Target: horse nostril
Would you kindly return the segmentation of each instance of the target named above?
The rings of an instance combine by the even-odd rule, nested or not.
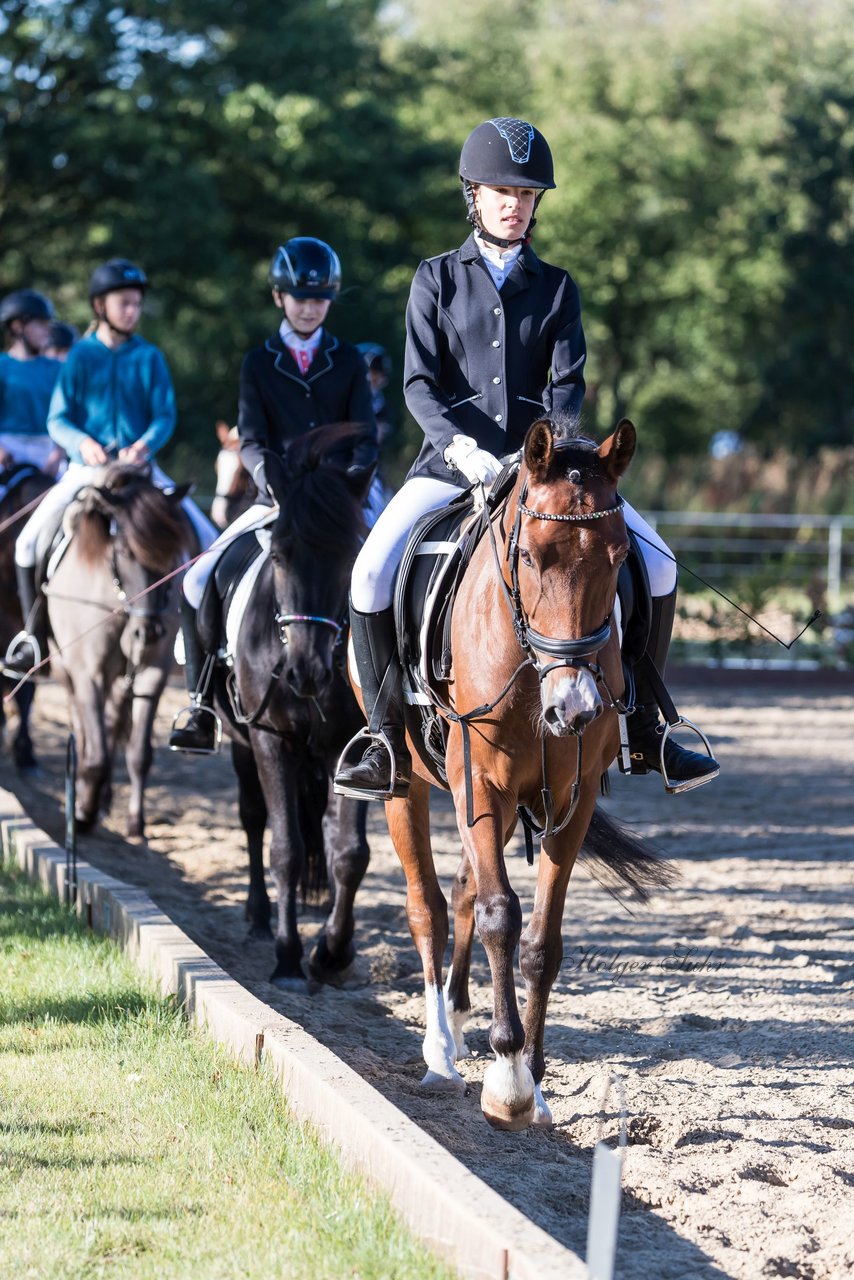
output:
[[[601,706],[598,706],[593,709],[581,711],[576,714],[572,722],[572,731],[580,735],[587,726],[595,720],[601,712]]]
[[[543,715],[544,722],[551,732],[556,735],[561,735],[567,731],[567,725],[562,711],[559,707],[552,705],[545,709]]]

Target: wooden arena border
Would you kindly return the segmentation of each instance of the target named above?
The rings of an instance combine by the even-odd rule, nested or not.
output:
[[[299,1026],[260,1001],[222,970],[143,892],[80,861],[77,865],[77,913],[95,930],[115,938],[141,969],[154,977],[163,992],[179,997],[191,1021],[249,1065],[268,1063],[280,1079],[287,1104],[298,1119],[310,1124],[346,1164],[386,1192],[411,1231],[469,1280],[587,1280],[587,1266],[496,1193],[341,1060]],[[36,827],[14,795],[0,787],[0,852],[53,895],[64,900],[65,851]]]

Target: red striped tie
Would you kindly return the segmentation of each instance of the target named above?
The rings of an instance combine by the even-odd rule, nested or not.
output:
[[[304,376],[307,372],[312,358],[311,353],[305,350],[289,346],[289,350],[293,356],[301,372]]]

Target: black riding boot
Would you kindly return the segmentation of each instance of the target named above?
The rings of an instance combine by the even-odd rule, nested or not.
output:
[[[217,751],[219,744],[220,730],[218,717],[213,709],[212,670],[212,660],[203,648],[197,634],[195,609],[182,593],[181,602],[181,619],[185,656],[185,681],[192,700],[186,722],[177,728],[177,720],[184,712],[178,713],[168,740],[168,746],[172,749],[205,754]]]
[[[4,672],[13,678],[22,676],[48,655],[48,644],[46,598],[36,587],[36,569],[32,566],[23,566],[15,564],[17,589],[25,628],[11,640],[3,665]]]
[[[368,726],[353,743],[370,733],[371,740],[361,759],[354,764],[340,767],[335,777],[334,792],[366,799],[386,799],[407,794],[411,775],[411,759],[406,745],[403,706],[402,672],[397,651],[397,640],[392,608],[368,615],[359,612],[350,606],[350,625]]]
[[[649,658],[663,678],[675,613],[676,589],[669,596],[653,598],[650,636],[645,657],[634,669],[635,691],[635,709],[627,721],[632,774],[643,774],[651,770],[662,772],[662,740],[665,730],[660,720],[655,688],[645,661]],[[713,780],[720,772],[720,765],[711,755],[693,751],[682,746],[670,735],[664,744],[663,762],[667,790],[676,793],[697,787]]]

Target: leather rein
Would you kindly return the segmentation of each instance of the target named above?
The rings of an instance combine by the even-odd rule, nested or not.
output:
[[[459,724],[462,731],[467,827],[474,827],[470,723],[484,717],[499,706],[525,668],[533,667],[541,683],[551,671],[560,668],[586,669],[606,692],[610,706],[621,715],[629,710],[610,690],[600,664],[595,659],[612,635],[612,612],[597,630],[578,637],[560,638],[546,636],[533,628],[522,603],[518,569],[520,554],[519,542],[522,517],[558,522],[581,523],[618,514],[623,510],[623,500],[618,497],[614,506],[597,511],[575,514],[540,512],[526,505],[528,482],[526,478],[520,491],[511,533],[505,544],[510,580],[509,587],[504,573],[493,526],[494,514],[485,519],[501,588],[510,611],[515,635],[525,656],[495,700],[461,714],[428,690],[437,706],[449,721]],[[577,734],[576,771],[567,812],[559,822],[555,820],[553,795],[549,784],[545,733],[540,736],[543,784],[541,794],[545,822],[541,823],[527,806],[517,805],[517,811],[525,829],[526,854],[529,865],[533,864],[533,841],[546,839],[563,831],[573,817],[579,803],[582,771],[582,737]],[[551,661],[543,661],[543,654]]]

